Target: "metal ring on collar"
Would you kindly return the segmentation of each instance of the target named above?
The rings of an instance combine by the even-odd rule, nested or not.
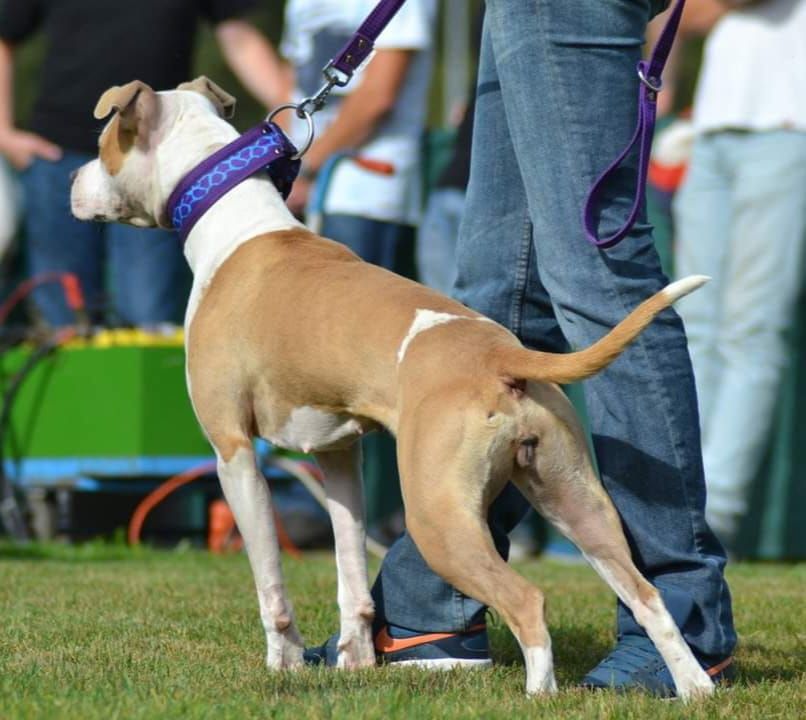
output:
[[[275,108],[266,118],[267,122],[271,122],[276,115],[282,111],[292,109],[294,110],[297,116],[306,120],[308,134],[305,142],[303,145],[292,158],[294,160],[300,159],[309,149],[313,142],[315,133],[312,114],[306,109],[296,104],[288,103]]]
[[[662,80],[659,78],[651,77],[647,78],[642,67],[638,67],[637,73],[640,80],[648,89],[656,93],[660,92],[662,85]]]

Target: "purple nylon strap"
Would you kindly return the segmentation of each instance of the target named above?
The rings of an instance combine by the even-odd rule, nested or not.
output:
[[[380,1],[345,45],[330,62],[325,70],[326,75],[328,69],[333,68],[346,76],[345,84],[357,69],[371,53],[378,37],[406,0],[380,0]]]
[[[275,123],[263,122],[248,131],[204,160],[180,180],[167,202],[167,211],[172,224],[183,243],[198,220],[222,197],[240,183],[264,169],[285,199],[288,195],[299,170],[300,162],[296,157],[297,150]]]
[[[633,227],[644,202],[651,147],[655,124],[657,96],[661,86],[661,75],[669,55],[685,4],[685,0],[677,0],[658,41],[648,61],[643,60],[638,63],[638,73],[640,80],[637,127],[628,146],[598,178],[589,192],[583,211],[583,223],[587,239],[594,245],[604,249],[612,247],[622,240]],[[639,143],[639,160],[637,188],[630,214],[624,224],[611,236],[604,238],[598,236],[596,210],[607,182],[634,148]]]

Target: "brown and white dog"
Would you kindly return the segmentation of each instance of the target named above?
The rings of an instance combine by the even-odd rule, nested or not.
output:
[[[560,355],[526,350],[508,330],[449,298],[365,262],[343,246],[311,233],[293,217],[268,179],[253,177],[232,190],[201,218],[189,235],[184,251],[195,276],[186,317],[187,379],[194,410],[217,455],[220,481],[246,543],[268,645],[267,666],[274,669],[301,665],[303,644],[284,585],[268,487],[257,466],[251,440],[258,435],[279,446],[314,453],[324,473],[336,544],[340,617],[339,667],[374,665],[371,630],[374,608],[368,588],[358,441],[364,433],[383,425],[396,435],[407,528],[429,565],[455,587],[499,611],[516,637],[525,656],[528,693],[553,692],[556,688],[542,593],[513,570],[496,552],[486,523],[487,507],[508,481],[513,481],[534,506],[583,551],[595,569],[633,612],[666,661],[681,697],[711,693],[712,682],[696,661],[656,591],[634,567],[617,513],[593,470],[580,423],[558,384],[581,380],[608,366],[657,313],[707,280],[696,276],[673,283],[638,307],[612,331],[586,350]],[[97,103],[96,118],[112,117],[99,139],[100,157],[80,168],[72,187],[72,209],[77,218],[167,227],[166,200],[183,175],[238,134],[224,118],[235,101],[204,77],[159,94],[139,81],[107,90]]]

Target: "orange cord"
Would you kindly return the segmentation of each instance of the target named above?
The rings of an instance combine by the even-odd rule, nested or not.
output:
[[[195,467],[170,478],[145,497],[137,506],[131,518],[128,529],[128,540],[131,545],[139,545],[142,528],[146,517],[150,511],[170,494],[179,488],[195,480],[216,470],[216,463],[211,461]],[[297,560],[303,555],[290,538],[285,529],[278,514],[274,511],[274,516],[278,539],[281,548]],[[227,523],[219,508],[215,530],[217,535]],[[218,536],[209,548],[215,552],[223,550],[225,544]],[[230,529],[226,527],[226,535],[230,535]],[[214,530],[211,526],[211,536]]]

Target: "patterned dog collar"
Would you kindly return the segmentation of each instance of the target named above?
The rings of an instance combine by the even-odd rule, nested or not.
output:
[[[270,122],[263,122],[204,160],[180,181],[168,199],[167,210],[173,226],[183,244],[196,223],[221,197],[247,178],[264,169],[284,199],[288,196],[299,171],[300,161],[296,159],[297,149],[277,125]]]

